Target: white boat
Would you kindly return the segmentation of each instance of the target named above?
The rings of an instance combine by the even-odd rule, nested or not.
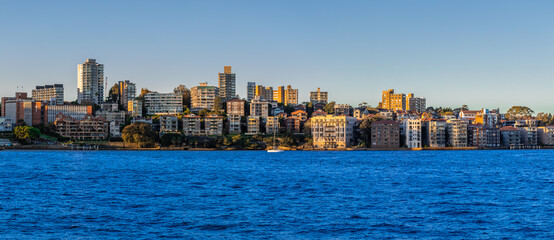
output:
[[[276,131],[274,130],[273,148],[272,149],[268,149],[267,152],[270,153],[277,153],[284,152],[284,150],[277,149],[279,148],[275,146],[277,145],[275,143],[276,139]]]

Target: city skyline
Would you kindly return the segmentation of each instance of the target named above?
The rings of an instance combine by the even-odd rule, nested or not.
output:
[[[20,85],[29,93],[36,85],[64,84],[66,101],[76,100],[77,85],[76,66],[89,57],[105,65],[109,88],[119,81],[130,80],[137,84],[137,92],[142,88],[168,93],[181,83],[191,88],[202,82],[217,86],[217,75],[224,66],[232,66],[236,77],[236,92],[245,99],[247,82],[268,86],[292,86],[299,91],[299,103],[309,101],[309,93],[319,88],[329,92],[329,100],[355,106],[362,101],[376,107],[383,89],[393,89],[426,97],[428,106],[458,107],[466,103],[471,109],[500,108],[502,112],[514,105],[525,105],[537,112],[554,112],[553,97],[548,91],[554,87],[552,80],[554,58],[553,33],[543,26],[554,18],[548,12],[553,3],[535,0],[532,4],[513,1],[492,1],[470,4],[430,1],[414,3],[401,1],[396,3],[384,2],[353,2],[345,6],[330,2],[279,3],[261,4],[254,2],[225,3],[168,2],[164,4],[133,4],[102,2],[97,6],[88,6],[92,11],[103,9],[102,17],[96,19],[98,28],[78,28],[83,19],[76,9],[83,7],[83,3],[70,4],[37,2],[31,6],[15,2],[6,3],[0,14],[0,19],[13,24],[4,27],[5,37],[0,42],[6,48],[0,58],[0,78],[3,84],[0,95],[11,97]],[[235,13],[231,19],[216,14],[225,10]],[[38,61],[31,72],[28,65]]]

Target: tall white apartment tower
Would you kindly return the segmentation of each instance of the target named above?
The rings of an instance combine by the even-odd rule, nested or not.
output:
[[[88,59],[82,64],[78,65],[78,98],[77,100],[79,104],[86,102],[91,102],[97,104],[102,103],[104,99],[104,65],[96,62],[96,59]]]

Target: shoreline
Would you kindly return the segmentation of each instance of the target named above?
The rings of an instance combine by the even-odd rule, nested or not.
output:
[[[87,147],[73,148],[56,145],[49,145],[45,146],[37,145],[26,145],[22,146],[9,146],[0,148],[0,150],[9,150],[20,151],[24,150],[51,151],[266,151],[269,149],[230,149],[208,148],[197,148],[175,147],[147,148],[119,148],[115,147],[105,148]],[[453,147],[435,148],[420,148],[416,149],[402,148],[365,148],[319,149],[305,149],[279,148],[286,151],[457,151],[480,150],[549,150],[554,149],[554,146],[537,146],[533,148],[488,148],[466,147],[457,148]]]

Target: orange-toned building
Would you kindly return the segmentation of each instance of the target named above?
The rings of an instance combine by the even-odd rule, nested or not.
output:
[[[308,115],[306,111],[302,110],[298,110],[291,113],[292,118],[293,117],[297,117],[296,118],[300,119],[300,121],[305,122],[307,119]]]

